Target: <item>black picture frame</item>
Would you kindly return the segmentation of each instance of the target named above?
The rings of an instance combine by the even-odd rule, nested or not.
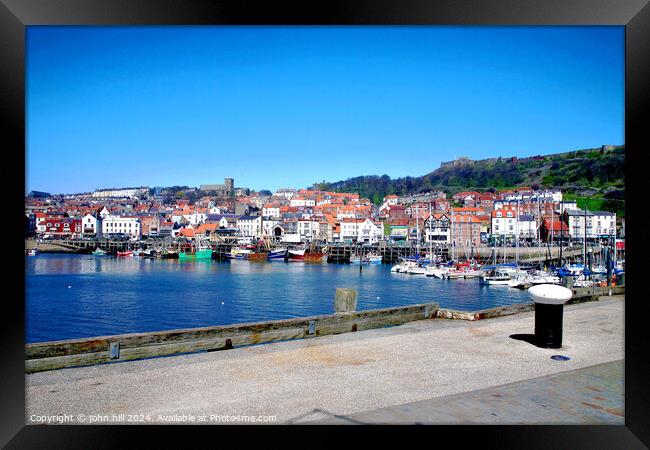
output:
[[[644,132],[650,122],[648,115],[650,40],[650,7],[647,0],[497,0],[481,2],[477,0],[339,1],[290,3],[189,0],[0,0],[0,90],[2,121],[8,127],[3,136],[5,157],[13,158],[7,174],[18,179],[10,184],[14,190],[6,223],[11,224],[24,210],[25,138],[25,27],[31,25],[214,25],[225,24],[414,25],[623,25],[626,30],[625,135],[627,196],[640,195],[644,190],[644,151],[650,151]],[[640,286],[643,242],[641,200],[634,205],[626,201],[627,236],[626,255],[628,270],[625,333],[625,426],[522,426],[407,428],[411,438],[437,441],[446,434],[459,444],[473,443],[501,448],[590,448],[643,448],[650,443],[649,411],[650,399],[648,364],[650,350],[645,329],[647,302]],[[18,283],[13,292],[4,296],[0,375],[1,379],[0,404],[3,412],[0,422],[0,443],[7,448],[108,448],[137,446],[134,435],[144,433],[166,440],[180,432],[197,434],[196,427],[50,426],[25,426],[24,321],[24,285]],[[24,280],[16,260],[24,254],[22,238],[14,240],[18,248],[8,268],[8,280]],[[318,435],[336,439],[343,427],[331,427]],[[266,435],[282,432],[284,427],[262,427]],[[392,432],[396,427],[372,428],[372,434]],[[299,445],[310,445],[316,437],[311,426],[303,427],[313,437]],[[199,427],[201,434],[215,432],[214,427]],[[218,427],[221,434],[233,427]],[[249,427],[237,431],[251,432]]]

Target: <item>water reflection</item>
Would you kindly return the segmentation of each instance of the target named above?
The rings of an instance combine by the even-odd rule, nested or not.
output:
[[[358,266],[335,264],[314,264],[277,262],[259,263],[238,260],[222,262],[208,260],[188,261],[148,259],[136,257],[119,258],[107,256],[44,254],[26,258],[26,331],[28,342],[180,328],[217,325],[315,315],[332,313],[336,287],[350,287],[358,290],[358,309],[362,310],[437,301],[442,307],[464,310],[474,310],[530,301],[525,291],[504,287],[482,286],[475,280],[441,280],[428,277],[391,273],[388,265],[365,266],[360,274]]]

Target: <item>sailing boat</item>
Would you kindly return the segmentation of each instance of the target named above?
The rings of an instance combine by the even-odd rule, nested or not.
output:
[[[414,275],[426,275],[426,268],[420,264],[420,243],[419,220],[419,207],[416,207],[416,244],[415,265],[410,266],[406,268],[406,273]]]

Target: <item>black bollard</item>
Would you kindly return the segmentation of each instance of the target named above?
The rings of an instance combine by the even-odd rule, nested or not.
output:
[[[535,303],[535,343],[538,347],[545,348],[561,348],[562,344],[563,310],[564,305],[572,296],[572,291],[564,287],[548,284],[542,284],[530,288],[528,291]]]
[[[558,305],[538,303],[535,303],[535,341],[537,346],[543,348],[561,348],[562,344],[563,312],[563,304]]]

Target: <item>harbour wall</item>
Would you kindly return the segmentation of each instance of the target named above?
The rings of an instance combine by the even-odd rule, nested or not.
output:
[[[309,338],[394,326],[418,320],[437,319],[480,320],[510,315],[534,310],[534,303],[520,304],[470,312],[441,309],[437,303],[431,303],[363,311],[351,311],[310,317],[220,326],[117,335],[26,344],[25,349],[25,372],[30,373],[70,367],[75,367],[189,353],[225,350],[239,347],[287,340]],[[605,287],[574,288],[569,304],[597,300],[602,295],[619,295],[625,293],[625,286],[609,286]]]
[[[25,241],[25,249],[37,248],[42,253],[89,253],[98,248],[114,254],[118,251],[142,249],[150,249],[158,252],[175,251],[181,251],[181,243],[170,239],[162,240],[150,239],[139,241],[96,240],[51,240],[46,242],[29,239]],[[314,245],[314,250],[327,252],[327,262],[348,262],[353,254],[364,254],[372,253],[381,255],[383,263],[393,263],[404,257],[414,256],[419,248],[411,242],[397,243],[382,242],[376,244],[363,246],[346,243],[335,243]],[[540,247],[496,247],[496,262],[514,262],[518,254],[519,262],[539,262],[558,259],[560,254],[560,247]],[[488,262],[494,258],[494,248],[487,246],[480,246],[469,249],[457,248],[452,252],[449,245],[434,247],[434,254],[449,258],[452,254],[457,258],[475,258]],[[230,242],[212,242],[212,246],[216,259],[226,259],[226,255],[232,250],[234,243]],[[583,252],[583,246],[562,247],[562,256],[567,257],[581,256]],[[423,257],[428,250],[428,245],[421,245],[418,250]],[[594,254],[599,254],[601,249],[599,246],[590,247]],[[277,244],[279,245],[297,248],[297,244]]]

